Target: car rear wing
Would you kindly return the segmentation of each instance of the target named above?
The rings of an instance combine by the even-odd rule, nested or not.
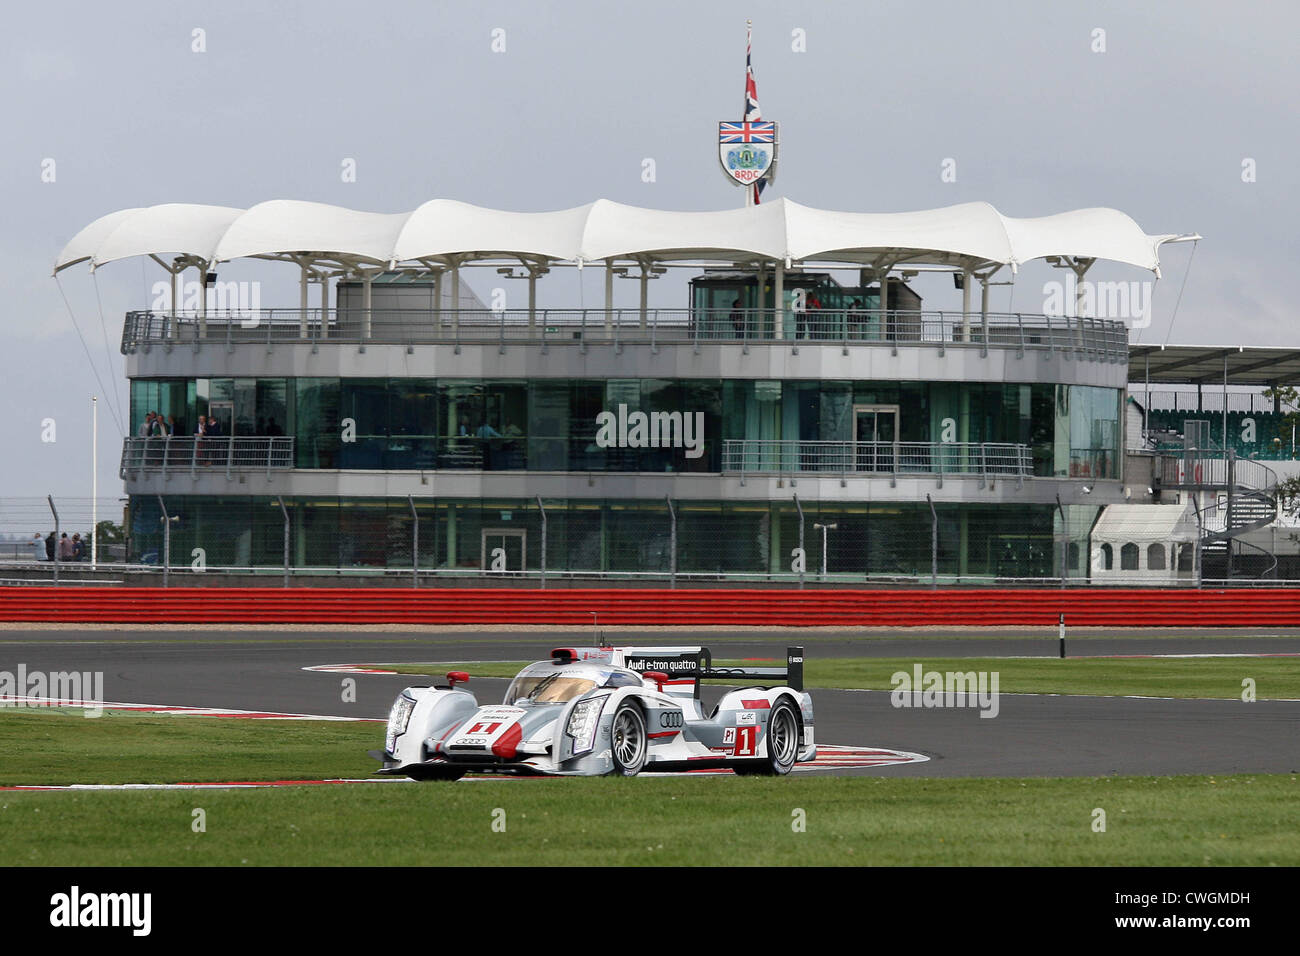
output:
[[[613,663],[641,673],[656,671],[666,674],[672,683],[692,682],[697,697],[701,680],[752,680],[785,684],[799,691],[803,691],[803,668],[804,650],[802,646],[787,647],[784,667],[751,666],[748,662],[737,665],[714,666],[710,648],[697,647],[637,647],[615,648]]]

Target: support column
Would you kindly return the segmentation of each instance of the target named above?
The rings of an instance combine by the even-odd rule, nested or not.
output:
[[[207,275],[207,263],[202,263],[198,266],[200,291],[200,303],[198,319],[199,334],[201,338],[206,336],[206,323],[208,294]]]
[[[452,267],[452,291],[453,327],[458,337],[459,334],[460,306],[460,286],[459,261]]]
[[[970,305],[971,301],[970,288],[972,273],[968,268],[962,272],[963,277],[962,298],[962,319],[961,342],[970,342]]]
[[[174,338],[178,336],[178,304],[181,293],[180,271],[174,267],[170,268],[171,279],[171,297],[170,320],[167,337]]]
[[[980,276],[981,286],[981,322],[983,338],[983,347],[986,355],[989,345],[989,333],[988,316],[989,294],[989,275]]]
[[[443,273],[441,270],[434,272],[433,281],[433,325],[436,331],[441,325],[441,289]]]
[[[303,340],[308,338],[308,270],[306,264],[300,263],[301,274],[300,279],[300,336]]]
[[[608,258],[604,261],[606,265],[605,274],[605,299],[604,303],[605,311],[605,329],[608,337],[612,337],[613,329],[613,287],[614,275],[612,258]]]
[[[640,328],[644,331],[647,327],[648,283],[649,279],[649,267],[647,261],[643,260],[641,264],[640,283],[640,299],[639,303],[640,317]]]
[[[372,332],[372,276],[367,272],[363,277],[363,305],[362,338],[367,340],[371,338]]]
[[[329,279],[327,275],[322,274],[319,280],[321,289],[321,301],[320,334],[320,338],[328,338],[329,283]]]
[[[528,273],[528,323],[530,339],[535,328],[536,320],[535,314],[536,310],[536,290],[537,274],[534,267],[530,266]]]
[[[784,338],[784,264],[778,261],[775,265],[774,271],[773,302],[773,337],[779,340]]]

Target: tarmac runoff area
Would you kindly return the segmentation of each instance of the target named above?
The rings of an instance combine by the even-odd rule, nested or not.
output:
[[[981,718],[979,708],[895,708],[888,691],[813,690],[819,745],[829,749],[813,773],[938,777],[1035,777],[1300,771],[1300,702],[1001,694],[996,720]],[[592,629],[498,627],[468,628],[253,626],[119,626],[9,624],[0,628],[0,671],[103,671],[103,699],[150,707],[237,710],[259,713],[381,720],[401,687],[422,681],[404,675],[336,672],[330,666],[359,663],[541,659],[552,646],[593,644]],[[779,657],[787,644],[803,644],[807,657],[940,657],[1057,656],[1057,629],[939,629],[915,630],[602,628],[612,644],[708,644],[718,657]],[[1300,655],[1300,629],[1279,629],[1243,637],[1224,629],[1161,633],[1098,629],[1069,631],[1066,652],[1071,656],[1220,655]],[[500,700],[507,681],[476,677],[470,685],[484,703]],[[340,680],[356,679],[356,703],[341,701]],[[721,688],[706,688],[706,703],[721,693]]]

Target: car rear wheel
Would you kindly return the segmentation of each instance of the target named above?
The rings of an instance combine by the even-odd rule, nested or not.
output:
[[[611,750],[615,772],[625,776],[633,776],[640,772],[646,762],[648,741],[644,717],[639,707],[629,701],[621,704],[614,716],[612,728],[612,743]]]
[[[781,700],[771,708],[767,729],[767,756],[759,761],[738,765],[734,768],[737,775],[786,775],[792,770],[797,759],[799,748],[799,726],[795,710],[787,700]]]

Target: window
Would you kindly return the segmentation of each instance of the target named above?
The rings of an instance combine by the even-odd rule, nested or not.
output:
[[[1134,543],[1130,542],[1123,545],[1121,552],[1121,570],[1137,570],[1139,567],[1139,547]]]
[[[1167,570],[1165,545],[1158,543],[1153,543],[1148,547],[1147,554],[1147,566],[1148,570]]]
[[[1102,569],[1108,571],[1113,570],[1113,549],[1111,544],[1104,542],[1101,546]]]
[[[1180,572],[1190,572],[1194,570],[1194,556],[1193,545],[1188,543],[1184,543],[1178,546],[1178,563],[1177,570]]]

